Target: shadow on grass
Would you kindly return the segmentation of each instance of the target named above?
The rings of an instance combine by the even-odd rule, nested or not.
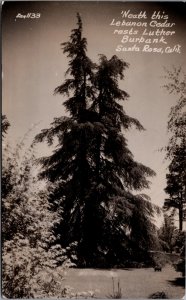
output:
[[[135,269],[133,268],[125,268],[121,267],[115,268],[117,267],[109,268],[100,268],[96,267],[98,268],[93,268],[93,270],[106,271],[112,271],[123,270],[132,271]]]
[[[120,268],[121,270],[134,271],[136,269],[134,268],[126,268],[122,267],[124,268]]]
[[[185,278],[183,277],[178,277],[174,280],[168,280],[169,283],[174,286],[178,286],[185,287]]]

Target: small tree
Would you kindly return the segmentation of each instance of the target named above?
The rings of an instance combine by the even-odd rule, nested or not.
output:
[[[175,245],[178,233],[178,229],[175,227],[174,222],[172,216],[168,216],[167,214],[164,214],[164,220],[162,225],[159,230],[158,234],[160,241],[161,247],[162,245],[163,250],[171,252],[174,250]]]

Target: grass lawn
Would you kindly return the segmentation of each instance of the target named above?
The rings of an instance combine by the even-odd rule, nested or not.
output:
[[[172,299],[179,299],[183,298],[184,294],[184,287],[180,285],[180,281],[177,277],[181,276],[180,273],[176,272],[172,266],[168,265],[162,269],[162,272],[155,272],[153,268],[131,269],[113,269],[109,270],[97,269],[70,269],[67,271],[65,284],[73,287],[73,293],[83,292],[94,291],[96,298],[108,298],[110,294],[112,294],[113,289],[112,288],[113,285],[112,278],[114,278],[115,285],[117,288],[118,279],[120,282],[120,286],[122,290],[122,298],[132,299],[137,298],[145,298],[147,299],[149,295],[158,291],[163,291]]]

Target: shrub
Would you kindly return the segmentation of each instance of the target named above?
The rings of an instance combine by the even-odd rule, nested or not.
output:
[[[53,231],[54,227],[59,221],[59,212],[53,212],[50,208],[48,200],[48,192],[46,186],[41,189],[41,182],[38,182],[34,175],[36,171],[34,164],[35,159],[32,147],[24,152],[24,144],[18,144],[14,150],[7,146],[4,148],[2,166],[3,177],[2,186],[2,292],[4,297],[11,298],[25,298],[66,297],[71,291],[62,284],[64,277],[64,270],[73,264],[67,259],[66,252],[61,246],[56,244],[56,240]],[[61,263],[62,267],[58,267]]]
[[[53,247],[47,251],[42,247],[38,245],[33,247],[30,244],[29,240],[20,235],[16,235],[13,240],[4,242],[2,270],[3,274],[3,293],[6,297],[11,298],[39,298],[48,297],[56,295],[62,296],[67,293],[63,284],[62,286],[62,282],[64,278],[64,267],[62,268],[56,267],[56,261],[53,257],[58,254],[58,250]]]
[[[179,238],[180,254],[180,258],[175,264],[174,262],[174,266],[176,270],[176,271],[181,272],[183,277],[185,276],[185,232],[181,232]]]
[[[169,299],[169,298],[166,293],[162,291],[163,292],[156,292],[152,294],[147,298],[149,299]]]

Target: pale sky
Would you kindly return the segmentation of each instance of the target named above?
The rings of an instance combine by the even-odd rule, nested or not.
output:
[[[62,104],[65,99],[61,96],[53,96],[53,90],[64,81],[64,74],[67,69],[68,61],[60,48],[60,42],[67,42],[72,29],[76,27],[76,12],[80,13],[83,23],[83,34],[88,40],[88,56],[94,61],[98,61],[98,54],[105,54],[109,59],[113,54],[129,63],[130,67],[126,71],[124,80],[120,83],[120,87],[130,95],[129,101],[123,103],[125,111],[131,116],[137,118],[147,130],[143,132],[139,132],[133,129],[127,134],[129,146],[136,160],[150,167],[158,174],[152,179],[151,190],[145,191],[151,198],[153,203],[162,206],[165,198],[164,188],[166,184],[165,176],[168,162],[164,161],[165,153],[158,150],[167,145],[168,137],[166,128],[170,107],[175,104],[177,99],[173,96],[169,96],[165,90],[161,87],[165,81],[162,77],[164,75],[163,66],[169,69],[173,66],[182,66],[186,71],[186,40],[185,36],[186,20],[185,3],[156,3],[86,2],[62,2],[8,2],[3,5],[2,57],[3,69],[3,98],[2,107],[11,125],[6,138],[11,144],[15,144],[17,140],[21,139],[28,130],[36,124],[29,137],[30,141],[42,128],[47,128],[54,118],[65,114]],[[169,45],[181,44],[181,53],[161,54],[138,52],[116,52],[116,45],[120,44],[121,37],[113,34],[114,28],[110,24],[113,19],[121,20],[121,12],[130,9],[134,14],[144,10],[149,17],[153,11],[164,11],[169,17],[169,22],[175,22],[174,30],[177,32],[169,39]],[[41,13],[41,18],[35,19],[16,18],[18,13],[24,14],[33,13]],[[42,145],[38,147],[38,155],[46,154],[46,147]]]

